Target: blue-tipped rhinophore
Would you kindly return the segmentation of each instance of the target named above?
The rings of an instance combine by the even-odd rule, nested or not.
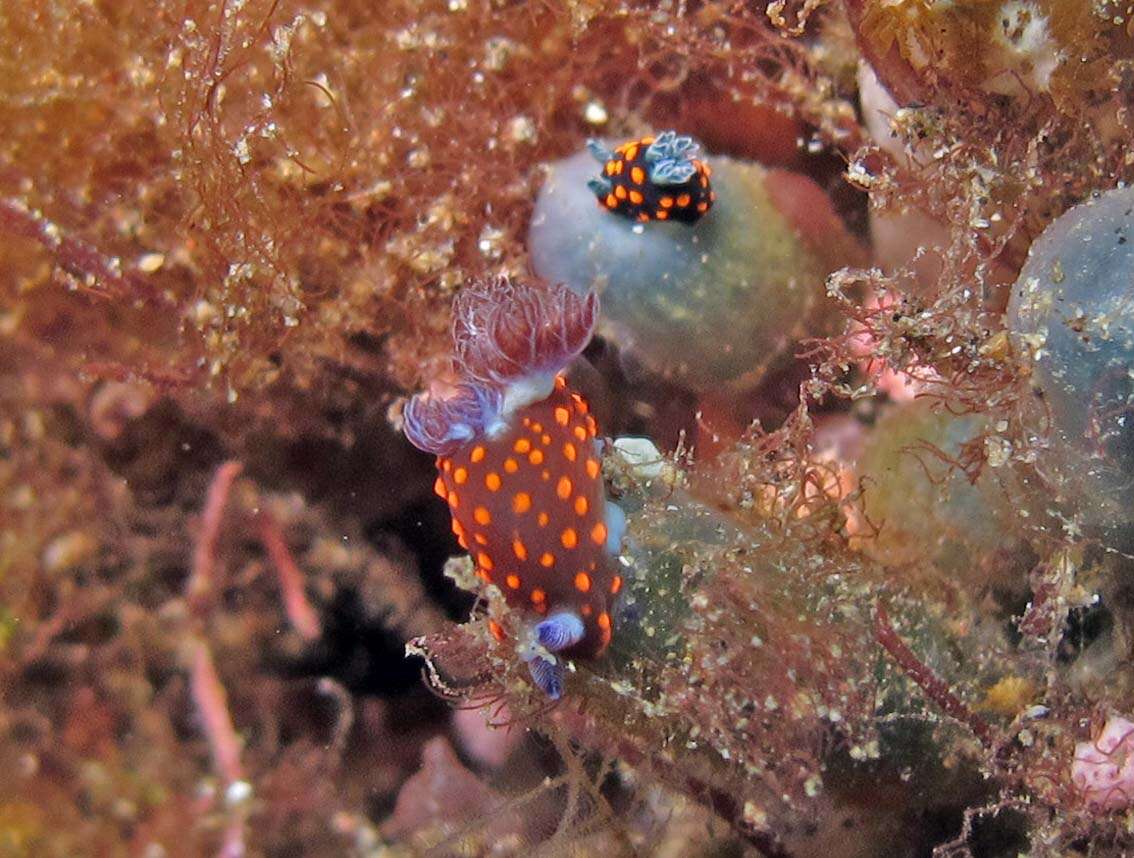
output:
[[[585,628],[579,616],[573,612],[560,612],[550,616],[535,626],[535,634],[539,644],[552,653],[561,652],[580,642],[585,634]]]
[[[587,149],[595,160],[603,164],[615,158],[615,153],[603,145],[600,141],[593,139],[588,139],[586,143]]]
[[[616,157],[615,153],[607,148],[598,140],[589,139],[586,143],[587,148],[593,158],[604,165]],[[614,185],[604,174],[590,179],[586,182],[588,187],[597,197],[604,197],[613,191]]]
[[[596,196],[603,197],[612,192],[614,187],[612,182],[604,176],[590,178],[587,182],[587,186]]]
[[[534,655],[528,662],[529,671],[535,684],[552,700],[558,700],[562,695],[565,670],[563,664],[557,659],[549,660],[541,655]]]

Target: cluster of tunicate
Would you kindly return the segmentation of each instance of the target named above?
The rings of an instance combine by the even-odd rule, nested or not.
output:
[[[1075,530],[1081,525],[1113,547],[1128,548],[1134,545],[1134,289],[1134,189],[1111,190],[1070,210],[1050,225],[1034,244],[1010,298],[1008,325],[1030,368],[1035,399],[1030,403],[1047,447],[1036,464]]]
[[[683,146],[668,145],[654,172],[649,174],[652,137],[613,148],[593,141],[589,150],[552,164],[537,201],[528,236],[532,267],[545,280],[565,283],[580,295],[593,288],[603,296],[601,330],[648,367],[700,393],[750,387],[803,336],[813,333],[827,273],[856,251],[822,190],[807,177],[725,157],[698,159],[698,146],[687,138],[675,138]],[[671,131],[655,139],[673,142]]]

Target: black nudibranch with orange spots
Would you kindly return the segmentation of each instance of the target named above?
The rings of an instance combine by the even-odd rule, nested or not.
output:
[[[538,686],[552,699],[561,696],[565,658],[594,658],[604,652],[612,636],[611,605],[623,585],[614,560],[625,525],[620,508],[606,501],[598,450],[597,427],[584,399],[570,390],[561,371],[586,347],[597,321],[598,301],[593,291],[581,297],[565,287],[524,284],[504,278],[466,285],[456,300],[452,330],[456,363],[464,381],[452,388],[417,394],[404,411],[404,432],[414,446],[437,455],[436,493],[449,503],[455,535],[474,559],[480,578],[499,587],[509,605],[535,617],[526,635],[521,636],[519,650]]]
[[[588,186],[598,199],[600,206],[637,221],[668,220],[693,223],[709,210],[717,197],[710,185],[711,167],[697,158],[700,146],[689,136],[677,136],[673,130],[627,142],[610,152],[597,140],[588,140],[587,147],[593,157],[603,165],[601,175],[588,181]]]

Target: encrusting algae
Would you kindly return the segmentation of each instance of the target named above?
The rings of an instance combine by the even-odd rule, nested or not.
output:
[[[1122,2],[791,0],[755,4],[402,2],[201,2],[181,6],[48,2],[0,13],[0,754],[0,853],[7,855],[708,855],[1124,855],[1131,851],[1132,624],[1128,445],[1131,309],[1122,289],[1131,178],[1132,12]]]

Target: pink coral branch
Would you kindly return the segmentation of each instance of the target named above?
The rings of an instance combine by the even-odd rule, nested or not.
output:
[[[201,518],[200,529],[194,550],[191,573],[187,586],[187,595],[191,606],[199,613],[205,600],[214,588],[216,581],[216,553],[223,514],[232,485],[243,469],[243,463],[231,460],[219,466],[210,484]]]
[[[222,846],[218,854],[218,858],[243,858],[247,853],[244,839],[245,825],[245,818],[241,815],[234,818],[226,829]]]
[[[218,674],[212,654],[206,642],[196,638],[191,641],[193,647],[189,672],[189,691],[212,755],[214,768],[224,784],[226,801],[234,801],[239,786],[246,787],[241,759],[241,743],[235,729],[228,705],[227,694]],[[200,619],[217,582],[217,546],[224,513],[233,483],[243,470],[243,464],[231,459],[218,467],[209,485],[193,555],[192,568],[186,587],[187,598],[194,614]],[[218,858],[242,858],[245,854],[246,809],[236,807],[225,830]]]
[[[306,641],[313,641],[321,637],[321,626],[317,613],[308,600],[304,588],[304,577],[287,546],[278,522],[268,511],[262,509],[257,517],[259,536],[271,560],[276,572],[286,615],[291,624]]]
[[[245,780],[240,757],[241,743],[235,729],[227,703],[227,695],[216,669],[212,655],[206,643],[197,639],[194,644],[190,674],[190,694],[199,716],[204,734],[209,745],[215,770],[223,781],[226,801],[232,799],[233,787]],[[245,839],[245,812],[239,808],[233,814],[225,830],[217,858],[242,858],[246,854]]]

